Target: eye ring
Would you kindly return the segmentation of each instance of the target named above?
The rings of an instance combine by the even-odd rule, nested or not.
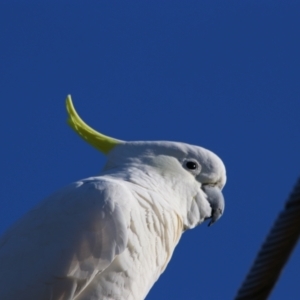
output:
[[[198,175],[200,173],[201,169],[201,167],[198,161],[194,159],[190,158],[192,159],[185,159],[183,163],[183,166],[186,170],[195,175]]]

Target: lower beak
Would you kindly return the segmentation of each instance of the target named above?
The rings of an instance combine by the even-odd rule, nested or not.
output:
[[[207,196],[207,199],[212,209],[212,212],[208,226],[210,226],[218,220],[222,215],[224,211],[225,205],[224,198],[222,193],[219,187],[215,186],[213,186],[205,185],[201,187]]]

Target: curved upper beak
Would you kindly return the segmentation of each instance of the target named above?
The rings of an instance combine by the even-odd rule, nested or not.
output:
[[[225,205],[225,203],[223,195],[219,187],[217,186],[213,186],[206,185],[202,186],[202,188],[205,193],[206,193],[208,202],[209,202],[212,209],[212,212],[208,226],[210,226],[218,220],[222,215],[224,211]]]

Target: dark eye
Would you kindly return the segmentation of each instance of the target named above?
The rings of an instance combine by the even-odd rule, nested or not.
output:
[[[197,163],[193,161],[188,161],[187,163],[186,161],[186,166],[188,169],[193,170],[197,169]]]

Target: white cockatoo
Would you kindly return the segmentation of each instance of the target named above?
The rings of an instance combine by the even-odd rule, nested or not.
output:
[[[221,191],[226,181],[225,168],[220,158],[210,151],[200,147],[182,143],[162,141],[146,141],[126,142],[109,137],[97,132],[84,123],[77,114],[73,106],[70,95],[67,99],[68,121],[70,125],[82,138],[107,155],[107,162],[99,176],[92,177],[75,182],[53,194],[30,211],[7,231],[0,241],[0,298],[4,300],[121,300],[130,299],[135,300],[144,299],[152,286],[166,267],[183,232],[210,218],[210,225],[220,218],[224,210],[224,199]]]

